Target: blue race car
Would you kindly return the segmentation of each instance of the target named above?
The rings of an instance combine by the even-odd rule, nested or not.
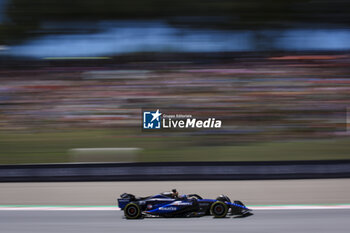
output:
[[[232,215],[247,216],[251,215],[251,210],[246,207],[242,202],[238,201],[231,202],[231,201],[226,195],[221,195],[215,199],[204,199],[197,194],[182,195],[178,195],[177,190],[173,188],[172,192],[164,192],[156,195],[145,197],[136,197],[132,194],[124,193],[118,200],[118,204],[127,219],[136,219],[147,216],[170,217],[200,217],[206,215],[211,215],[217,218],[224,218],[229,213]]]

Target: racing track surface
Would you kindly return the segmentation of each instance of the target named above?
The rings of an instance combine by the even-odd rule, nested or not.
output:
[[[114,233],[118,232],[129,233],[145,233],[164,232],[168,233],[187,232],[195,233],[204,232],[235,232],[246,233],[250,232],[269,233],[287,233],[291,232],[306,233],[318,233],[322,232],[329,233],[342,233],[349,232],[350,226],[350,209],[326,209],[321,210],[256,210],[254,215],[244,218],[235,218],[215,219],[209,216],[198,218],[178,218],[174,219],[156,218],[150,218],[138,220],[125,220],[121,211],[32,211],[28,210],[20,211],[15,210],[5,211],[0,211],[0,231],[6,233],[27,233],[31,232],[40,233],[52,233],[71,232],[94,233],[100,232],[107,233]]]
[[[269,180],[217,181],[158,181],[136,182],[56,182],[22,183],[0,183],[0,205],[109,205],[107,206],[116,205],[116,199],[121,194],[125,192],[133,193],[138,196],[147,196],[177,188],[180,194],[197,193],[206,198],[215,198],[220,194],[225,194],[233,200],[241,200],[247,205],[268,205],[301,204],[323,204],[350,203],[350,179],[307,179],[305,180]]]

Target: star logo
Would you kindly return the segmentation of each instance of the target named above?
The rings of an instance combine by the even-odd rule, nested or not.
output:
[[[161,127],[161,119],[160,119],[162,114],[158,108],[157,111],[144,111],[143,114],[143,129],[160,129]]]
[[[159,115],[160,117],[162,113],[159,113],[159,109],[156,109],[158,110],[154,113],[151,113],[151,114],[153,117],[151,121],[152,122],[155,120],[159,121]]]

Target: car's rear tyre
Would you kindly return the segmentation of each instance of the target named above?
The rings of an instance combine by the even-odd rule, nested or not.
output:
[[[211,208],[210,210],[212,215],[217,218],[222,218],[226,217],[226,216],[228,212],[228,206],[224,203],[220,201],[218,201],[214,202],[211,206]]]
[[[127,219],[137,219],[141,217],[142,215],[141,209],[140,208],[137,204],[133,203],[130,203],[126,205],[124,209],[124,214]]]

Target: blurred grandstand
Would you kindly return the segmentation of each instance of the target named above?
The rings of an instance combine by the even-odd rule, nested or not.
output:
[[[349,6],[348,1],[250,1],[246,2],[226,1],[177,1],[168,5],[160,1],[72,1],[38,1],[33,5],[21,0],[9,0],[0,2],[0,93],[0,163],[45,162],[68,162],[68,149],[84,147],[139,147],[145,149],[137,160],[144,161],[205,160],[271,160],[306,159],[348,159],[347,109],[350,103]],[[162,109],[180,109],[196,115],[212,116],[223,120],[223,128],[219,130],[210,130],[159,132],[146,133],[141,131],[141,108]],[[122,38],[116,36],[121,31],[113,31],[114,34],[98,34],[104,30],[123,27]],[[123,46],[116,46],[122,41],[131,44],[130,50],[117,51]],[[108,45],[114,48],[110,53],[99,49]],[[140,29],[149,27],[147,39]],[[77,56],[63,56],[73,50]],[[151,22],[151,26],[145,26],[142,22]],[[152,37],[155,29],[159,36]],[[131,35],[127,30],[132,27]]]

